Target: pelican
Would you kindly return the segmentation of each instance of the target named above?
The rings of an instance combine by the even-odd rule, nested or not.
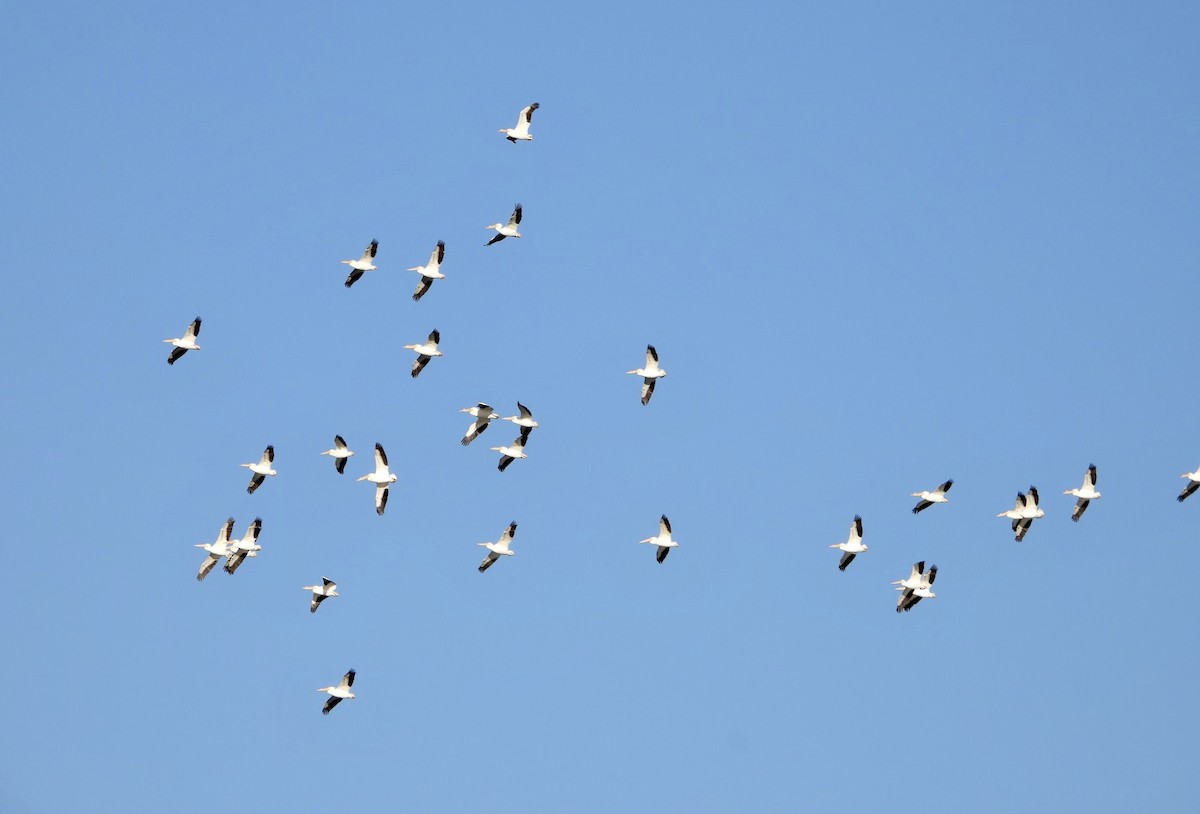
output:
[[[1078,498],[1076,505],[1072,513],[1072,520],[1077,523],[1088,507],[1090,500],[1101,498],[1101,493],[1095,490],[1097,478],[1097,467],[1091,463],[1085,475],[1081,488],[1065,490],[1063,494],[1072,495]]]
[[[407,269],[421,274],[421,279],[417,286],[412,297],[414,301],[419,301],[423,295],[427,292],[435,279],[444,279],[445,275],[440,272],[440,265],[443,260],[445,246],[444,241],[439,240],[433,252],[427,265]]]
[[[231,542],[225,565],[223,567],[226,572],[232,575],[247,557],[256,558],[258,553],[262,548],[256,543],[261,531],[262,522],[261,518],[255,518],[241,539]]]
[[[1031,485],[1028,490],[1025,508],[1023,514],[1024,521],[1017,532],[1016,540],[1020,542],[1031,527],[1033,520],[1044,517],[1045,512],[1040,507],[1040,501],[1038,492],[1035,486]]]
[[[502,472],[507,468],[512,461],[519,458],[523,459],[528,457],[523,450],[526,435],[522,434],[512,442],[511,446],[503,447],[494,447],[490,449],[501,453],[501,458],[498,465],[498,470]]]
[[[339,435],[335,435],[334,444],[334,448],[321,452],[322,455],[328,455],[334,458],[336,471],[343,475],[347,459],[355,454],[353,451],[349,450],[343,438]]]
[[[521,438],[524,443],[528,438],[532,430],[539,427],[539,423],[533,419],[532,415],[528,408],[521,403],[517,402],[518,411],[519,415],[515,416],[504,417],[503,420],[510,421],[520,427]]]
[[[230,537],[234,524],[234,518],[230,517],[222,527],[215,541],[209,544],[195,544],[195,546],[204,549],[209,555],[202,564],[196,577],[197,581],[203,581],[208,574],[220,559],[229,555],[230,551]]]
[[[274,445],[268,445],[265,449],[259,462],[239,465],[249,469],[253,474],[247,489],[248,494],[253,494],[264,481],[266,476],[274,476],[278,473],[272,467],[274,456]]]
[[[927,574],[924,570],[924,560],[915,564],[908,579],[892,582],[900,587],[896,588],[901,592],[896,608],[896,613],[909,611],[923,598],[936,598],[936,594],[931,590],[937,574],[937,565],[931,565]]]
[[[540,104],[536,102],[520,110],[516,127],[505,129],[500,129],[498,132],[506,134],[506,139],[515,144],[519,140],[524,140],[531,141],[534,137],[529,133],[529,129],[533,112],[539,108]]]
[[[355,670],[351,669],[343,676],[340,685],[320,688],[316,691],[324,692],[332,696],[325,702],[322,713],[327,716],[331,710],[344,699],[354,699],[356,696],[350,689],[353,685],[355,678]]]
[[[364,251],[361,258],[357,260],[343,260],[339,262],[350,266],[351,270],[345,282],[345,287],[349,288],[362,277],[365,272],[377,270],[373,262],[376,256],[378,247],[378,241],[373,239]]]
[[[339,596],[336,590],[336,583],[322,576],[322,585],[302,586],[305,591],[311,591],[313,595],[310,607],[310,612],[315,614],[321,602],[328,598]]]
[[[375,443],[375,471],[356,479],[360,481],[366,480],[376,485],[376,495],[375,500],[377,515],[383,516],[388,498],[388,486],[399,478],[389,470],[386,454],[381,444]]]
[[[485,228],[496,230],[498,234],[488,241],[487,245],[489,246],[502,240],[508,237],[513,237],[520,238],[521,236],[517,228],[520,223],[522,218],[523,208],[521,204],[517,203],[511,216],[507,224],[502,224],[498,223],[486,226]]]
[[[949,491],[954,483],[953,479],[949,479],[932,491],[922,491],[911,494],[922,499],[917,504],[912,510],[912,514],[917,514],[935,503],[947,503],[948,499],[945,497],[945,493]]]
[[[1189,480],[1182,492],[1177,496],[1177,501],[1182,502],[1197,490],[1200,486],[1200,467],[1194,472],[1184,473],[1179,477],[1188,478]]]
[[[830,547],[839,549],[844,552],[838,567],[840,571],[844,571],[855,558],[857,554],[867,551],[868,547],[862,543],[863,531],[862,517],[856,515],[851,525],[848,538],[845,542],[831,545]]]
[[[655,544],[657,546],[656,555],[656,561],[661,564],[665,559],[671,548],[678,547],[679,543],[671,538],[672,529],[666,514],[660,516],[659,528],[659,532],[657,536],[640,540],[639,543]]]
[[[654,391],[656,380],[667,375],[666,371],[659,368],[659,359],[657,351],[653,345],[647,345],[645,367],[627,371],[627,374],[634,374],[644,377],[641,399],[642,405],[647,405]]]
[[[432,358],[443,356],[443,353],[438,350],[438,344],[440,340],[440,332],[435,329],[428,336],[427,342],[423,344],[407,344],[403,348],[412,350],[418,353],[418,358],[414,363],[410,373],[413,378],[417,377]]]
[[[1016,541],[1020,543],[1033,522],[1027,515],[1029,500],[1026,494],[1018,491],[1014,508],[996,515],[998,517],[1006,517],[1012,521],[1011,527],[1015,534]]]
[[[468,428],[461,441],[462,446],[468,446],[472,441],[486,430],[491,420],[499,418],[498,414],[492,411],[492,407],[483,403],[478,403],[475,407],[463,408],[459,411],[472,415],[476,419]]]
[[[171,344],[175,347],[168,356],[168,364],[172,365],[189,350],[201,350],[195,341],[200,331],[201,319],[198,315],[189,325],[184,336],[180,338],[164,339],[163,341]]]
[[[518,526],[515,521],[510,523],[503,533],[499,541],[478,543],[477,545],[486,548],[489,553],[477,568],[480,573],[484,572],[502,556],[512,556],[516,553],[508,548]]]

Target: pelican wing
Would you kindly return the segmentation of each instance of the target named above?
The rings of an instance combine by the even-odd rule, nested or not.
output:
[[[1097,482],[1097,467],[1092,463],[1089,467],[1084,480],[1084,489],[1094,489]]]
[[[352,269],[349,274],[344,283],[345,287],[349,288],[363,276],[364,272],[358,269]]]
[[[181,348],[175,347],[170,353],[167,361],[169,365],[172,365],[187,352],[187,348]]]
[[[382,477],[388,475],[388,461],[384,450],[380,443],[376,443],[375,448],[375,461],[376,465],[375,474]]]
[[[478,567],[478,571],[481,573],[485,572],[489,567],[499,559],[499,555],[489,552],[487,556],[483,560]]]
[[[226,544],[230,541],[235,521],[233,517],[229,517],[220,530],[217,540],[217,544]]]
[[[518,122],[518,128],[523,128],[527,130],[531,122],[533,112],[539,108],[540,104],[536,102],[524,108],[523,108],[519,115]]]
[[[343,677],[339,685],[341,687],[348,689],[353,686],[356,674],[356,670],[350,669]]]
[[[190,324],[185,334],[184,339],[193,341],[197,338],[200,331],[202,320],[198,315]]]
[[[433,278],[422,276],[412,295],[412,299],[415,301],[419,301],[429,289],[433,283]]]
[[[330,711],[340,703],[342,699],[335,696],[330,696],[326,701],[321,712],[325,715],[328,715]]]
[[[431,256],[430,265],[436,268],[441,264],[444,258],[445,246],[444,241],[439,240]]]
[[[421,372],[431,359],[432,357],[423,354],[418,356],[417,360],[414,363],[411,370],[411,376],[414,378],[418,377]]]
[[[845,571],[847,567],[856,557],[856,553],[850,553],[848,552],[843,554],[838,567],[840,571]]]
[[[1185,487],[1178,496],[1177,501],[1182,502],[1190,496],[1200,488],[1200,482],[1193,481],[1189,481]]]
[[[348,459],[347,457],[336,457],[335,460],[335,465],[336,471],[340,474],[344,474],[344,470]]]
[[[517,523],[513,520],[505,530],[497,544],[498,547],[507,549],[515,534]]]
[[[1077,523],[1087,508],[1090,502],[1090,499],[1079,498],[1072,513],[1072,520]]]
[[[648,370],[658,367],[659,357],[655,347],[652,345],[647,345],[646,356],[646,363],[645,367]]]
[[[520,203],[516,204],[508,225],[513,226],[519,225],[522,219],[523,211],[523,207]]]
[[[953,479],[948,479],[939,486],[937,491],[941,492],[943,495],[950,490],[954,483]]]
[[[377,484],[376,488],[375,501],[377,515],[381,516],[384,514],[386,506],[388,500],[389,490],[387,485]]]
[[[930,501],[922,499],[912,510],[912,514],[917,514],[934,504]]]
[[[220,559],[220,555],[210,555],[202,564],[197,574],[196,581],[203,581]]]
[[[265,475],[253,474],[247,489],[248,494],[253,494],[265,480]]]
[[[366,261],[373,261],[377,254],[378,244],[378,240],[373,239],[364,251],[361,260]]]
[[[657,378],[644,378],[641,394],[641,402],[644,406],[648,404],[653,394]]]
[[[856,515],[852,524],[851,527],[849,542],[853,543],[857,543],[861,542],[863,535],[863,526],[861,517]]]
[[[659,564],[663,563],[669,552],[670,548],[666,546],[658,546],[656,553],[656,560]]]
[[[660,530],[659,535],[662,536],[670,537],[672,532],[671,526],[667,516],[664,514],[660,516],[660,522],[659,526]]]

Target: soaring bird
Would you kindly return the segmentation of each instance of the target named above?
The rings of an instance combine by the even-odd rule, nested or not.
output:
[[[489,246],[508,237],[513,237],[520,238],[521,236],[517,228],[520,223],[522,218],[523,208],[521,204],[517,203],[511,216],[507,224],[496,223],[486,226],[485,228],[497,230],[497,234],[485,245]]]
[[[334,444],[334,448],[319,453],[333,457],[336,469],[339,474],[343,474],[347,460],[356,453],[350,450],[341,435],[335,435]]]
[[[924,569],[924,560],[914,564],[911,574],[908,579],[893,582],[901,593],[896,606],[897,613],[910,610],[923,598],[936,598],[936,594],[931,589],[937,574],[937,565],[931,565],[927,574]]]
[[[527,458],[527,454],[523,450],[525,439],[525,435],[523,434],[517,437],[508,447],[494,447],[489,449],[502,453],[498,466],[498,471],[503,472],[511,464],[513,460],[520,458]]]
[[[407,269],[421,274],[421,278],[412,296],[414,301],[419,301],[429,289],[435,279],[444,279],[445,275],[440,272],[440,266],[444,257],[445,245],[444,241],[439,240],[428,262],[425,266],[414,267]]]
[[[514,128],[500,129],[499,132],[506,134],[506,139],[515,144],[519,140],[524,140],[531,141],[534,137],[529,133],[529,129],[533,112],[539,108],[540,104],[535,102],[521,110],[519,114],[517,124]]]
[[[533,417],[529,409],[521,403],[517,401],[518,412],[518,416],[512,416],[504,417],[503,420],[510,421],[520,428],[521,437],[523,442],[528,440],[529,435],[533,429],[538,428],[539,424]]]
[[[440,341],[440,332],[435,329],[428,336],[427,342],[423,344],[410,344],[403,347],[414,351],[419,355],[411,370],[411,377],[416,378],[433,357],[439,357],[444,355],[437,349]]]
[[[517,527],[516,521],[510,523],[503,533],[499,541],[495,542],[484,542],[476,544],[487,549],[489,553],[477,568],[481,574],[485,571],[502,556],[511,556],[515,554],[509,547]]]
[[[1095,490],[1097,479],[1097,469],[1094,464],[1090,464],[1080,488],[1067,490],[1063,493],[1077,497],[1076,505],[1072,513],[1072,520],[1077,523],[1086,510],[1091,500],[1100,498],[1102,494]]]
[[[261,531],[262,523],[261,518],[255,518],[241,539],[231,542],[226,562],[223,568],[228,574],[233,574],[247,557],[256,558],[262,547],[256,543]]]
[[[1045,513],[1040,507],[1040,500],[1038,492],[1035,486],[1031,485],[1028,491],[1024,511],[1022,512],[1023,520],[1019,525],[1017,532],[1016,541],[1020,542],[1031,527],[1033,521],[1043,517]]]
[[[332,696],[325,702],[322,713],[327,716],[331,710],[344,699],[353,699],[357,696],[349,689],[353,686],[356,674],[354,669],[350,669],[343,677],[341,681],[337,686],[333,686],[320,688],[316,691],[324,692]]]
[[[641,399],[643,406],[648,404],[654,391],[656,380],[667,375],[666,371],[660,368],[658,353],[653,345],[647,345],[645,367],[627,371],[627,374],[634,374],[644,377]]]
[[[378,241],[373,239],[364,251],[362,257],[357,260],[343,260],[339,262],[350,266],[351,270],[345,282],[345,287],[349,288],[368,271],[378,270],[373,261],[376,256],[378,247]]]
[[[839,549],[844,552],[839,563],[839,571],[844,571],[855,558],[857,554],[867,551],[869,547],[862,543],[863,531],[862,517],[856,515],[851,525],[848,538],[845,542],[831,545],[830,547]]]
[[[356,479],[360,481],[366,480],[376,485],[375,503],[377,515],[383,516],[388,498],[388,488],[390,484],[396,482],[398,477],[389,470],[386,454],[381,444],[375,443],[375,471]]]
[[[498,414],[492,411],[492,407],[481,402],[474,407],[463,408],[459,411],[472,415],[476,419],[469,427],[460,442],[465,447],[486,430],[491,420],[499,418]]]
[[[1011,525],[1016,541],[1021,542],[1033,521],[1027,517],[1026,511],[1029,500],[1024,492],[1017,492],[1014,508],[996,515],[998,517],[1005,517],[1012,521]]]
[[[222,557],[227,557],[230,553],[230,538],[234,524],[234,518],[230,517],[222,527],[215,541],[209,544],[195,544],[195,547],[200,547],[207,552],[208,556],[202,564],[196,577],[197,581],[203,581],[208,574]]]
[[[175,347],[168,356],[168,364],[172,365],[189,350],[201,350],[200,346],[195,341],[200,331],[201,319],[198,315],[189,325],[183,337],[179,338],[164,339],[163,341],[171,344]]]
[[[248,494],[253,494],[264,481],[266,476],[274,476],[278,473],[272,467],[274,456],[274,445],[268,445],[265,449],[259,462],[242,464],[240,466],[250,469],[252,476],[247,489]]]
[[[1194,472],[1183,473],[1180,477],[1190,479],[1178,496],[1177,501],[1182,502],[1200,488],[1200,467]]]
[[[665,559],[671,548],[678,547],[678,542],[672,539],[672,532],[670,522],[665,514],[660,516],[659,528],[659,532],[657,536],[644,539],[638,542],[657,545],[656,554],[656,561],[661,564]]]
[[[935,503],[947,503],[948,500],[945,495],[951,488],[954,482],[953,479],[948,479],[936,488],[935,490],[912,493],[912,495],[921,498],[917,505],[912,509],[912,514],[917,514]]]
[[[313,594],[310,607],[310,612],[315,613],[319,607],[320,603],[329,598],[339,596],[336,583],[322,576],[322,585],[303,586],[304,590],[309,591]]]

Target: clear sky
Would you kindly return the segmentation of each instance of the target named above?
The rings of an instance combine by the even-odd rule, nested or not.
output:
[[[1180,473],[1200,466],[1197,420],[1198,7],[1191,3],[564,4],[14,3],[0,28],[4,214],[0,235],[7,549],[3,635],[7,709],[0,747],[0,810],[16,812],[529,811],[1194,811],[1200,653],[1193,610],[1200,497],[1179,505]],[[527,453],[501,475],[490,447],[515,437],[504,423],[464,450],[465,407],[482,400],[511,416],[519,399],[540,419]],[[226,517],[264,519],[259,558],[196,583],[202,552]],[[938,597],[897,615],[892,585],[919,559],[939,565]],[[1047,515],[1018,545],[1000,513],[1033,483]],[[363,482],[378,440],[400,478],[381,519]],[[412,272],[445,239],[444,279],[416,304]],[[1094,461],[1103,497],[1074,525],[1068,495]],[[644,408],[635,376],[652,342],[669,374]],[[515,556],[479,575],[480,548],[516,520]],[[358,696],[322,718],[318,692],[353,666]],[[860,513],[870,550],[839,574],[834,550]],[[343,265],[375,237],[380,267],[347,292]],[[200,314],[202,348],[168,368],[166,344]],[[413,381],[408,350],[436,327],[445,353]],[[909,493],[953,477],[951,502],[914,517]],[[644,545],[665,512],[681,544],[661,566]],[[250,496],[244,468],[274,443],[278,475]],[[521,239],[483,245],[517,200],[526,205]],[[532,143],[510,144],[497,132],[536,100]],[[313,616],[301,589],[326,575],[342,593]],[[337,432],[358,452],[341,477],[321,455]]]

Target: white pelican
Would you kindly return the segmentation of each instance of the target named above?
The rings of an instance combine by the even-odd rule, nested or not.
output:
[[[627,374],[634,374],[644,377],[641,399],[642,405],[647,405],[654,391],[656,380],[667,375],[666,371],[660,368],[658,353],[653,345],[647,345],[645,367],[627,371]]]
[[[533,418],[531,413],[528,408],[521,403],[517,402],[519,416],[514,416],[504,417],[503,420],[510,421],[520,428],[521,437],[523,442],[527,441],[529,435],[532,430],[540,426],[538,422]]]
[[[1200,467],[1194,472],[1184,473],[1179,477],[1188,478],[1189,481],[1177,498],[1178,502],[1182,502],[1197,490],[1200,486]]]
[[[472,415],[476,419],[468,428],[461,441],[462,446],[468,446],[472,441],[486,430],[491,420],[499,418],[498,414],[493,411],[491,406],[479,402],[475,407],[463,408],[459,411]]]
[[[373,261],[376,256],[378,247],[378,241],[373,239],[364,251],[362,257],[357,260],[343,260],[339,262],[350,266],[351,270],[345,282],[345,287],[349,288],[368,271],[378,270]]]
[[[927,574],[924,569],[924,560],[915,564],[908,579],[892,582],[898,586],[897,590],[901,591],[896,608],[897,613],[910,610],[923,598],[936,598],[936,594],[931,589],[937,574],[937,565],[931,565]]]
[[[1023,539],[1033,520],[1027,518],[1026,512],[1028,503],[1026,493],[1018,492],[1016,498],[1014,508],[996,515],[998,517],[1004,517],[1011,520],[1011,528],[1016,534],[1015,539],[1019,542]]]
[[[838,569],[844,572],[847,567],[855,558],[857,554],[867,551],[869,547],[862,543],[863,531],[862,517],[856,515],[851,525],[848,538],[845,542],[829,546],[844,551]]]
[[[162,341],[172,344],[174,348],[169,355],[167,364],[172,365],[189,350],[201,350],[195,341],[200,331],[201,319],[198,315],[189,325],[184,336],[180,338],[165,339]]]
[[[1023,519],[1018,525],[1016,541],[1020,542],[1031,527],[1033,520],[1044,517],[1045,512],[1040,507],[1040,499],[1036,487],[1031,485],[1028,491],[1024,511],[1022,511]]]
[[[1081,487],[1064,491],[1064,494],[1072,495],[1078,498],[1076,505],[1072,513],[1072,520],[1077,523],[1088,507],[1090,500],[1101,498],[1101,493],[1095,490],[1097,478],[1097,469],[1094,464],[1090,464]]]
[[[520,238],[521,236],[517,228],[521,221],[523,212],[523,208],[521,204],[517,203],[511,216],[507,224],[502,224],[498,223],[486,226],[485,228],[496,230],[498,234],[488,241],[487,245],[489,246],[502,240],[508,237],[513,237]]]
[[[419,301],[428,290],[435,279],[444,279],[445,275],[440,272],[440,265],[444,257],[444,241],[439,240],[433,252],[427,265],[407,269],[421,274],[421,279],[417,286],[412,297],[414,301]]]
[[[443,356],[443,353],[438,350],[438,344],[440,340],[440,332],[435,329],[428,336],[427,342],[423,344],[410,344],[402,347],[415,351],[418,355],[418,359],[414,362],[411,372],[411,377],[416,378],[432,358]]]
[[[912,514],[917,514],[935,503],[947,503],[948,499],[944,496],[951,488],[954,482],[953,479],[948,479],[936,488],[935,490],[912,493],[912,495],[921,498],[917,505],[912,509]]]
[[[222,527],[216,540],[209,544],[195,544],[195,546],[204,549],[209,555],[202,564],[197,575],[197,581],[203,581],[208,574],[222,557],[230,555],[230,538],[234,524],[234,518],[230,517]]]
[[[265,449],[259,462],[238,465],[249,469],[253,474],[247,489],[248,494],[253,494],[264,481],[266,476],[274,476],[278,473],[272,467],[274,456],[274,450],[273,445],[268,445]]]
[[[499,541],[478,543],[477,545],[486,548],[489,553],[477,568],[480,573],[484,572],[502,556],[511,556],[515,554],[509,547],[517,527],[516,521],[510,523],[503,533]]]
[[[347,460],[355,454],[351,449],[350,451],[341,435],[335,435],[334,444],[334,448],[321,452],[322,455],[328,455],[334,458],[335,462],[335,468],[339,474],[343,474]]]
[[[350,689],[353,685],[355,678],[355,670],[351,669],[344,676],[339,684],[340,685],[320,688],[316,691],[324,692],[332,696],[325,702],[322,713],[327,716],[331,710],[344,699],[354,699],[356,696]]]
[[[328,598],[339,596],[336,590],[336,583],[322,576],[322,585],[302,586],[305,591],[311,591],[313,595],[310,607],[310,612],[315,614],[321,602]]]
[[[512,461],[518,458],[527,458],[527,454],[523,450],[526,435],[522,434],[507,447],[494,447],[490,449],[501,453],[501,458],[498,465],[498,470],[502,472],[507,468]]]
[[[657,545],[656,556],[656,561],[661,564],[665,559],[671,548],[678,547],[678,542],[673,540],[671,527],[666,514],[660,516],[659,528],[659,532],[657,536],[640,540],[639,543],[645,543]]]
[[[529,133],[529,129],[533,112],[539,108],[540,104],[536,102],[520,110],[517,124],[515,128],[500,129],[498,132],[506,134],[506,139],[515,144],[519,140],[532,140],[533,136]]]
[[[377,515],[383,516],[388,498],[388,486],[397,481],[398,477],[389,470],[386,454],[381,444],[375,443],[375,471],[356,479],[360,481],[366,480],[376,485],[376,495],[375,500]]]
[[[233,574],[247,557],[256,558],[258,553],[262,548],[256,543],[261,531],[262,522],[261,518],[255,518],[241,539],[230,542],[230,550],[223,568],[228,574]]]

